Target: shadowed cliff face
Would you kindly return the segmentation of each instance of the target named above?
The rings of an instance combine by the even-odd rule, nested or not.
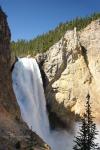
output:
[[[87,93],[89,92],[90,94],[94,116],[99,120],[100,118],[100,79],[99,81],[100,73],[100,20],[96,20],[96,21],[91,22],[91,24],[86,27],[86,28],[79,32],[76,31],[76,27],[75,29],[71,31],[67,31],[64,37],[49,49],[46,53],[39,55],[36,57],[38,62],[43,62],[42,65],[42,69],[44,70],[45,76],[45,90],[47,102],[51,109],[50,111],[54,112],[61,118],[65,121],[70,120],[71,113],[70,115],[68,112],[69,110],[76,113],[77,114],[82,115],[84,111],[84,106],[86,98]]]
[[[0,7],[0,150],[8,150],[8,149],[12,150],[21,149],[19,150],[29,149],[30,143],[31,140],[34,149],[40,150],[44,147],[45,150],[50,148],[34,133],[29,130],[27,126],[22,120],[20,115],[20,111],[14,94],[12,86],[11,72],[10,55],[10,40],[11,36],[9,28],[7,22],[7,17]]]
[[[3,109],[9,113],[15,116],[19,116],[20,115],[18,106],[16,102],[16,101],[12,88],[11,78],[10,65],[10,40],[11,36],[9,28],[6,20],[7,16],[4,14],[2,10],[0,10],[0,109],[3,110]]]

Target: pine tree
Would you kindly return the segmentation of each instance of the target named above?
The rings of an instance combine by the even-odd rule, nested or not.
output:
[[[97,142],[96,144],[94,140],[97,138],[95,137],[98,133],[96,130],[96,125],[93,121],[94,116],[93,118],[91,109],[90,100],[90,95],[88,94],[86,98],[87,98],[86,105],[86,112],[84,114],[82,119],[81,120],[82,125],[81,126],[79,133],[79,134],[74,141],[75,142],[75,146],[72,148],[75,150],[99,150],[100,148],[100,146],[99,148]]]

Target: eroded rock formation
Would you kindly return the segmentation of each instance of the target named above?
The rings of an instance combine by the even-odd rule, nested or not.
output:
[[[65,35],[63,36],[61,40],[51,47],[46,53],[39,55],[38,55],[37,59],[41,63],[42,61],[42,67],[45,73],[45,80],[46,86],[45,91],[46,95],[47,103],[51,105],[51,110],[52,112],[56,112],[58,116],[59,116],[65,120],[69,118],[70,119],[68,111],[69,110],[78,114],[82,115],[84,111],[84,106],[87,94],[90,93],[92,106],[94,115],[96,116],[96,118],[100,119],[100,82],[99,78],[100,74],[100,20],[96,20],[96,21],[91,22],[91,24],[86,27],[86,28],[79,32],[75,31],[77,30],[75,27],[75,29],[71,31],[67,31]]]

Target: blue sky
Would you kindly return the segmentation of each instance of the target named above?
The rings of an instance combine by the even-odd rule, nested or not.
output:
[[[56,27],[60,22],[64,22],[68,20],[70,20],[78,16],[85,16],[90,14],[94,12],[100,12],[100,0],[0,0],[0,4],[8,16],[8,22],[11,30],[12,36],[12,40],[23,39],[28,39],[26,40],[32,39],[38,35],[39,35],[48,31]]]

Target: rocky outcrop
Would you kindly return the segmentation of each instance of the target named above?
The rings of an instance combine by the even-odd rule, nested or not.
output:
[[[11,36],[9,28],[7,22],[7,17],[0,7],[0,150],[14,150],[18,149],[23,150],[27,149],[32,149],[32,145],[34,150],[49,149],[47,145],[34,133],[30,130],[29,130],[27,126],[22,120],[20,116],[20,112],[15,96],[13,91],[12,84],[10,68],[11,67],[10,60],[10,38]]]
[[[52,46],[45,54],[39,55],[37,60],[39,59],[41,65],[41,61],[42,63],[42,67],[44,71],[45,75],[45,80],[46,86],[45,90],[47,102],[47,104],[51,105],[51,111],[56,112],[58,116],[64,120],[66,120],[70,119],[70,115],[69,111],[82,115],[84,111],[84,106],[87,94],[90,93],[91,101],[94,115],[99,119],[100,117],[100,86],[100,82],[99,78],[100,74],[100,20],[96,20],[96,21],[91,22],[91,24],[86,27],[86,28],[79,32],[75,31],[77,30],[75,27],[75,29],[71,31],[67,31],[66,33],[59,42]]]

